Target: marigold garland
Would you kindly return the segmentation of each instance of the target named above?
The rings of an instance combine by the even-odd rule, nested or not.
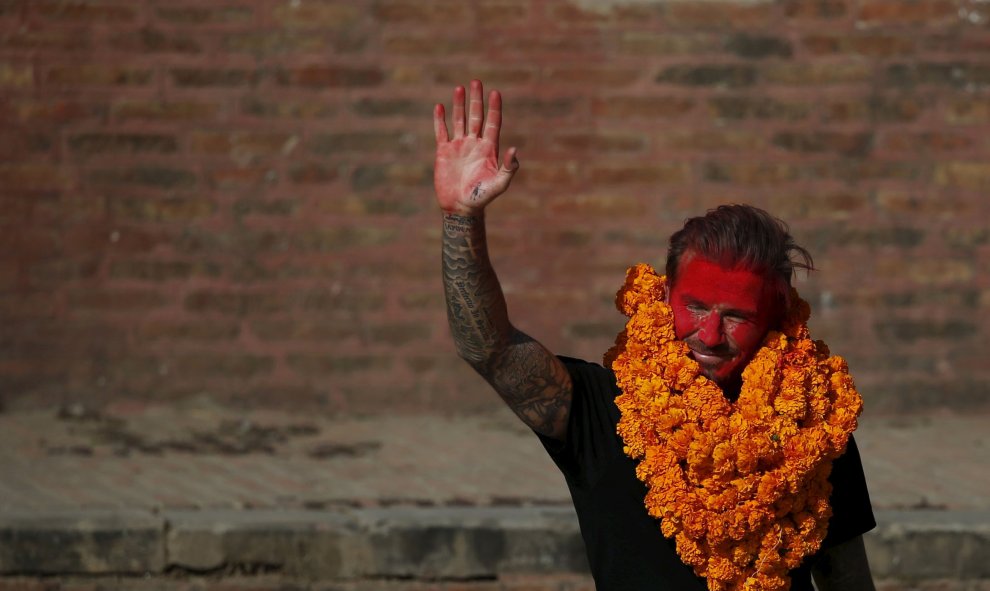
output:
[[[832,356],[823,341],[811,341],[806,323],[811,310],[792,287],[790,308],[780,332],[771,331],[743,372],[743,384],[737,401],[729,402],[718,385],[701,374],[685,343],[675,339],[672,309],[665,302],[666,280],[647,264],[631,267],[615,301],[618,309],[631,318],[604,359],[611,366],[623,393],[615,399],[622,416],[617,426],[626,454],[639,461],[635,472],[648,489],[644,502],[650,515],[659,519],[662,534],[675,540],[679,558],[707,580],[709,591],[747,590],[774,591],[790,589],[789,572],[820,548],[831,515],[829,475],[833,459],[843,454],[863,405],[843,358]]]

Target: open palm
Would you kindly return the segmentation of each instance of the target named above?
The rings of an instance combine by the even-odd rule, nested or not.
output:
[[[471,83],[469,108],[465,114],[465,88],[458,86],[454,92],[452,115],[453,137],[448,134],[443,104],[436,105],[434,112],[434,126],[437,144],[434,178],[437,200],[442,210],[452,213],[473,214],[482,211],[484,207],[507,189],[518,166],[514,147],[507,150],[500,165],[499,158],[499,136],[501,124],[501,96],[496,90],[490,93],[487,117],[483,118],[482,82],[475,80]]]

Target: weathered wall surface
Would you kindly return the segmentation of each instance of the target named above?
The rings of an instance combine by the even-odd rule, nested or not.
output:
[[[167,400],[206,394],[221,400],[352,413],[482,409],[498,403],[477,377],[455,359],[447,331],[439,278],[439,216],[432,200],[432,105],[475,76],[505,94],[504,145],[519,145],[522,167],[511,190],[489,212],[491,248],[517,324],[561,354],[598,358],[622,324],[610,302],[627,265],[641,261],[663,264],[665,239],[685,218],[725,201],[751,202],[782,216],[814,254],[821,271],[799,285],[814,307],[813,331],[848,358],[871,412],[988,408],[987,344],[990,340],[990,3],[977,0],[868,0],[563,2],[534,0],[220,1],[0,0],[0,391],[8,407],[77,400],[98,404],[121,398]]]

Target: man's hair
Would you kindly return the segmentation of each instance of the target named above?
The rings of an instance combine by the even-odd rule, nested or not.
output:
[[[742,267],[756,271],[770,271],[783,280],[782,295],[786,297],[788,292],[783,286],[790,286],[795,267],[809,271],[814,269],[812,257],[806,249],[796,244],[785,223],[761,209],[749,205],[731,204],[720,206],[707,212],[704,216],[689,218],[682,229],[671,235],[666,264],[666,274],[671,286],[676,282],[678,267],[683,254],[692,251],[708,259],[728,267]]]

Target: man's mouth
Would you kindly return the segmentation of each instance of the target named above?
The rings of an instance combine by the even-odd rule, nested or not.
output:
[[[696,349],[692,347],[691,352],[694,359],[701,365],[712,366],[720,364],[728,360],[732,356],[726,351],[716,351],[705,349]]]

